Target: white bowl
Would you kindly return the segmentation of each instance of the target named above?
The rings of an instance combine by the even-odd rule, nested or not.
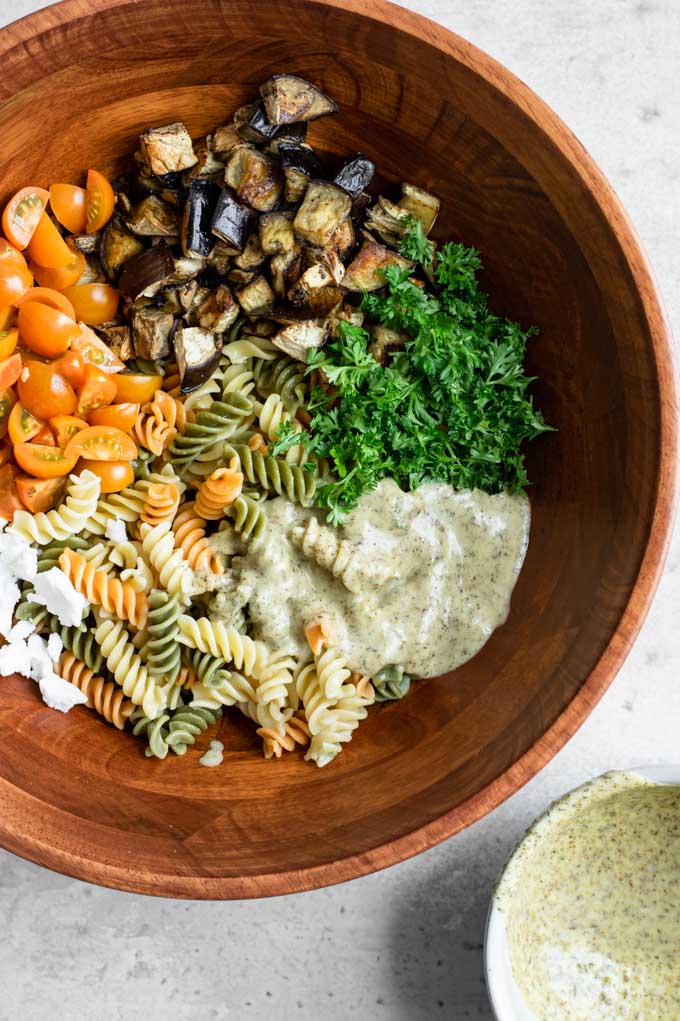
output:
[[[492,897],[487,918],[485,937],[484,960],[487,990],[495,1018],[499,1021],[539,1021],[526,1004],[523,997],[514,980],[507,950],[506,929],[506,915],[497,905],[495,897]],[[680,784],[680,764],[678,765],[661,765],[638,767],[622,770],[627,773],[633,773],[651,782],[666,784]],[[561,799],[557,800],[538,818],[542,820]],[[506,863],[497,882],[500,883],[508,863]],[[526,837],[526,832],[513,852],[520,846]]]

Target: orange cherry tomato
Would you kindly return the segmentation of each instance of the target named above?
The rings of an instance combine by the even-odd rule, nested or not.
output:
[[[153,399],[155,392],[162,387],[162,375],[150,375],[124,372],[116,376],[115,380],[117,389],[116,398],[118,402],[126,403],[130,402],[142,404]]]
[[[17,469],[14,465],[6,464],[0,470],[0,516],[8,521],[12,521],[16,510],[23,509],[23,505],[19,497],[16,485]]]
[[[19,337],[19,333],[16,328],[0,331],[0,360],[4,360],[13,354],[18,342]]]
[[[30,186],[21,189],[12,197],[5,207],[2,216],[2,224],[5,235],[12,245],[21,250],[27,247],[36,229],[50,198],[49,192],[41,188]]]
[[[67,183],[55,183],[50,186],[49,193],[51,207],[58,221],[71,233],[77,234],[85,232],[86,226],[86,192],[83,188]]]
[[[140,407],[138,403],[127,403],[112,404],[106,407],[102,407],[94,410],[88,414],[88,421],[91,426],[111,426],[127,433],[131,431],[139,415]]]
[[[57,446],[57,443],[53,432],[49,425],[45,424],[37,435],[32,438],[31,442],[44,445]]]
[[[41,266],[54,269],[65,267],[72,261],[73,253],[64,240],[56,226],[47,213],[43,213],[28,245],[27,251],[31,259]]]
[[[79,335],[79,328],[74,320],[56,309],[38,302],[30,302],[21,306],[18,316],[18,326],[22,344],[30,350],[44,357],[57,357],[65,352],[74,338]]]
[[[80,352],[74,349],[70,349],[56,362],[54,363],[55,367],[68,381],[76,390],[84,382],[86,364]]]
[[[8,331],[15,325],[15,309],[11,306],[7,306],[6,308],[0,309],[0,331]]]
[[[8,358],[0,362],[0,390],[4,390],[14,385],[19,379],[23,366],[21,355],[16,352]]]
[[[18,309],[24,305],[31,302],[37,302],[57,310],[75,321],[77,317],[73,306],[66,296],[55,289],[41,286],[30,288],[15,304]]]
[[[119,294],[116,289],[105,283],[90,283],[78,285],[64,289],[64,294],[72,303],[78,319],[89,325],[97,326],[114,319],[117,310],[119,301]]]
[[[129,436],[118,429],[106,426],[93,426],[81,431],[74,436],[65,449],[67,457],[73,456],[82,457],[89,460],[108,461],[131,461],[137,457],[138,451],[136,444]]]
[[[7,435],[10,416],[17,399],[13,390],[6,389],[0,392],[0,439]]]
[[[91,168],[87,175],[86,213],[87,223],[86,229],[88,233],[93,233],[105,225],[113,214],[115,203],[115,195],[109,181],[101,173]]]
[[[5,465],[11,461],[13,454],[11,445],[5,442],[0,446],[0,467]]]
[[[57,370],[53,364],[46,364],[31,360],[25,363],[18,384],[19,397],[21,402],[34,416],[45,420],[60,415],[70,415],[76,410],[77,400],[74,390],[66,379]]]
[[[58,291],[77,283],[87,268],[87,261],[84,255],[78,251],[71,251],[71,261],[65,266],[57,268],[48,268],[40,266],[31,260],[29,267],[35,279],[40,286]]]
[[[19,466],[30,475],[40,479],[46,479],[62,477],[72,471],[78,458],[70,458],[66,451],[54,445],[42,445],[31,442],[27,442],[14,445],[14,456]]]
[[[44,479],[38,479],[19,474],[16,478],[16,486],[19,497],[24,506],[33,514],[50,509],[60,502],[64,494],[67,480],[63,477]]]
[[[78,470],[88,469],[101,479],[101,494],[108,494],[121,491],[134,482],[134,471],[130,463],[123,461],[106,461],[87,459],[81,459],[78,466]]]
[[[56,441],[58,446],[65,448],[76,433],[88,427],[88,422],[75,416],[66,415],[68,416],[55,416],[50,419],[49,423],[56,436]]]
[[[24,295],[33,284],[33,280],[23,255],[4,240],[0,238],[0,307],[4,308],[13,304]]]
[[[85,362],[93,365],[108,373],[117,373],[124,369],[125,363],[115,355],[105,342],[101,340],[93,330],[85,324],[80,323],[80,335],[72,341],[72,348],[80,352]]]
[[[45,424],[42,420],[37,418],[24,408],[20,402],[16,402],[13,407],[8,422],[8,429],[10,441],[14,444],[30,441],[40,433],[43,429]]]
[[[89,364],[85,366],[84,380],[78,391],[77,415],[84,417],[94,410],[112,403],[116,396],[116,388],[113,377],[98,367]]]

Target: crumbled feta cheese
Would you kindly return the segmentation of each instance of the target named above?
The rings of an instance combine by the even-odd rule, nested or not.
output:
[[[33,581],[37,573],[37,552],[24,537],[19,534],[4,533],[0,533],[0,561],[8,572],[20,579],[26,581]]]
[[[13,627],[12,620],[15,606],[19,600],[21,594],[14,575],[4,562],[0,560],[0,634],[6,638]]]
[[[5,637],[9,643],[23,641],[31,634],[35,631],[35,625],[32,621],[19,620],[12,628]]]
[[[38,681],[44,676],[52,672],[53,664],[48,652],[47,644],[43,638],[39,635],[34,633],[28,638],[26,643],[30,658],[29,676],[34,680]]]
[[[62,639],[58,633],[51,633],[47,640],[47,651],[50,658],[53,663],[58,661],[64,648]]]
[[[5,677],[17,673],[27,676],[30,674],[31,664],[31,656],[25,641],[21,640],[12,642],[0,648],[0,676]]]
[[[108,520],[105,527],[105,536],[114,543],[121,543],[127,541],[127,531],[125,522],[120,518],[115,517]]]
[[[64,712],[68,712],[74,705],[87,703],[87,696],[73,684],[65,680],[55,673],[51,671],[39,679],[39,686],[43,699],[50,708]]]
[[[54,567],[36,576],[33,597],[33,601],[45,606],[50,613],[55,613],[62,625],[79,625],[88,604],[87,600],[76,590],[67,576],[60,568]]]

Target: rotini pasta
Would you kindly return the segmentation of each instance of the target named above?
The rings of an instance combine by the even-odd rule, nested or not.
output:
[[[80,689],[88,698],[87,705],[118,729],[123,729],[134,708],[134,703],[126,698],[122,690],[112,681],[107,681],[99,676],[82,661],[77,659],[71,652],[66,651],[61,654],[56,670],[60,676]]]
[[[181,552],[185,560],[194,571],[210,571],[221,574],[224,569],[222,561],[218,554],[209,546],[205,536],[205,520],[196,513],[194,501],[183,505],[172,525],[175,545]]]
[[[195,504],[197,514],[205,520],[217,520],[224,516],[225,510],[237,499],[241,492],[243,484],[243,475],[238,469],[238,459],[233,457],[228,467],[223,467],[213,471],[201,485],[197,493]]]
[[[163,521],[172,521],[177,513],[180,497],[177,487],[171,483],[150,483],[146,494],[139,520],[153,526]]]
[[[235,447],[225,443],[224,452],[225,458],[237,457],[241,470],[250,483],[261,486],[266,491],[272,490],[279,495],[283,495],[292,501],[308,507],[312,503],[317,484],[316,471],[294,465],[290,465],[284,460],[273,457],[266,457],[256,451],[251,450],[247,444],[242,444]]]
[[[264,644],[241,634],[233,628],[216,621],[203,617],[197,620],[185,614],[181,614],[178,621],[179,627],[179,641],[183,644],[228,662],[233,662],[236,670],[244,672],[259,682],[264,678],[270,679],[267,670],[270,663],[271,655]]]
[[[258,540],[262,537],[266,524],[266,518],[265,513],[258,503],[243,493],[225,511],[226,515],[231,521],[235,530],[240,533],[244,540]]]
[[[146,622],[148,606],[146,595],[137,592],[128,584],[108,576],[105,572],[98,570],[79,553],[67,549],[60,555],[59,562],[61,568],[78,591],[87,598],[90,603],[101,607],[109,613],[115,614],[120,620],[128,621],[137,628],[143,628]]]
[[[325,709],[321,716],[317,730],[313,732],[309,748],[305,756],[306,760],[315,761],[319,767],[325,766],[340,753],[342,744],[350,741],[357,726],[367,715],[367,706],[373,703],[375,696],[369,681],[363,685],[363,694],[359,693],[355,685],[349,684],[343,687],[340,699],[333,705]]]
[[[95,511],[100,491],[100,479],[90,471],[85,470],[79,475],[70,475],[65,499],[58,507],[46,512],[39,512],[34,515],[24,510],[16,510],[12,524],[7,529],[8,534],[18,536],[43,547],[54,540],[64,540],[81,532],[88,526],[89,519]]]
[[[110,521],[121,520],[127,524],[137,521],[142,511],[149,487],[155,483],[172,483],[177,487],[181,495],[186,488],[177,475],[172,465],[166,463],[160,472],[151,472],[147,478],[137,480],[134,484],[118,493],[102,496],[97,502],[96,507],[89,516],[84,528],[93,535],[103,536]]]
[[[108,669],[127,697],[137,705],[141,705],[149,719],[154,719],[162,713],[166,703],[166,697],[162,689],[149,675],[148,670],[135,650],[129,639],[129,635],[120,621],[102,620],[97,626],[94,637],[100,648]]]
[[[308,724],[303,713],[297,713],[286,722],[283,734],[269,728],[259,727],[256,732],[263,740],[263,754],[266,759],[281,758],[284,751],[293,751],[296,747],[305,746],[309,741],[311,735]]]
[[[171,443],[179,430],[183,429],[187,420],[185,407],[181,402],[162,390],[158,390],[152,401],[142,406],[134,427],[134,435],[139,445],[157,456],[161,454]]]
[[[254,358],[264,361],[272,361],[281,353],[268,339],[252,335],[245,335],[223,347],[223,353],[232,364],[238,364]]]
[[[338,699],[345,683],[350,679],[351,672],[347,667],[345,659],[339,651],[331,647],[323,650],[315,656],[315,665],[319,686],[324,696],[332,701]]]
[[[153,589],[148,598],[148,617],[146,631],[148,636],[146,641],[139,651],[147,666],[149,674],[157,683],[175,685],[180,669],[180,648],[177,643],[179,607],[177,596],[171,596],[165,591]]]
[[[185,605],[189,600],[188,592],[190,583],[188,566],[181,549],[176,549],[170,523],[166,521],[154,526],[142,523],[139,528],[143,552],[147,561],[158,575],[159,583],[169,594],[174,595]]]
[[[307,397],[308,388],[305,379],[305,366],[295,362],[284,355],[280,355],[272,361],[258,360],[254,365],[254,373],[257,383],[257,389],[263,395],[278,394],[288,412],[293,416]]]
[[[384,668],[373,677],[373,684],[375,691],[375,702],[401,699],[410,691],[411,679],[400,665],[393,665]]]
[[[208,410],[198,412],[195,422],[187,422],[171,443],[169,449],[172,461],[180,473],[186,470],[200,454],[220,441],[225,441],[233,435],[243,422],[252,412],[252,401],[247,397],[237,393],[226,395],[223,401],[214,401]]]

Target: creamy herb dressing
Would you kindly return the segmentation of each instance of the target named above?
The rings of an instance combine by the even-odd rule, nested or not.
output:
[[[609,773],[573,792],[550,809],[529,832],[509,862],[496,893],[498,906],[505,912],[508,952],[515,980],[538,1021],[678,1021],[680,1017],[680,786],[655,784],[629,773]]]
[[[279,498],[266,503],[267,527],[262,541],[252,544],[246,556],[234,560],[239,598],[247,602],[254,632],[272,647],[302,653],[306,650],[305,625],[323,619],[352,669],[373,675],[389,664],[401,664],[408,673],[431,677],[455,668],[473,656],[507,616],[511,594],[526,552],[530,519],[529,502],[525,496],[453,490],[446,484],[428,484],[406,494],[390,479],[384,479],[375,490],[364,495],[341,529],[321,529],[322,514]],[[303,531],[315,528],[324,566],[303,551]]]

